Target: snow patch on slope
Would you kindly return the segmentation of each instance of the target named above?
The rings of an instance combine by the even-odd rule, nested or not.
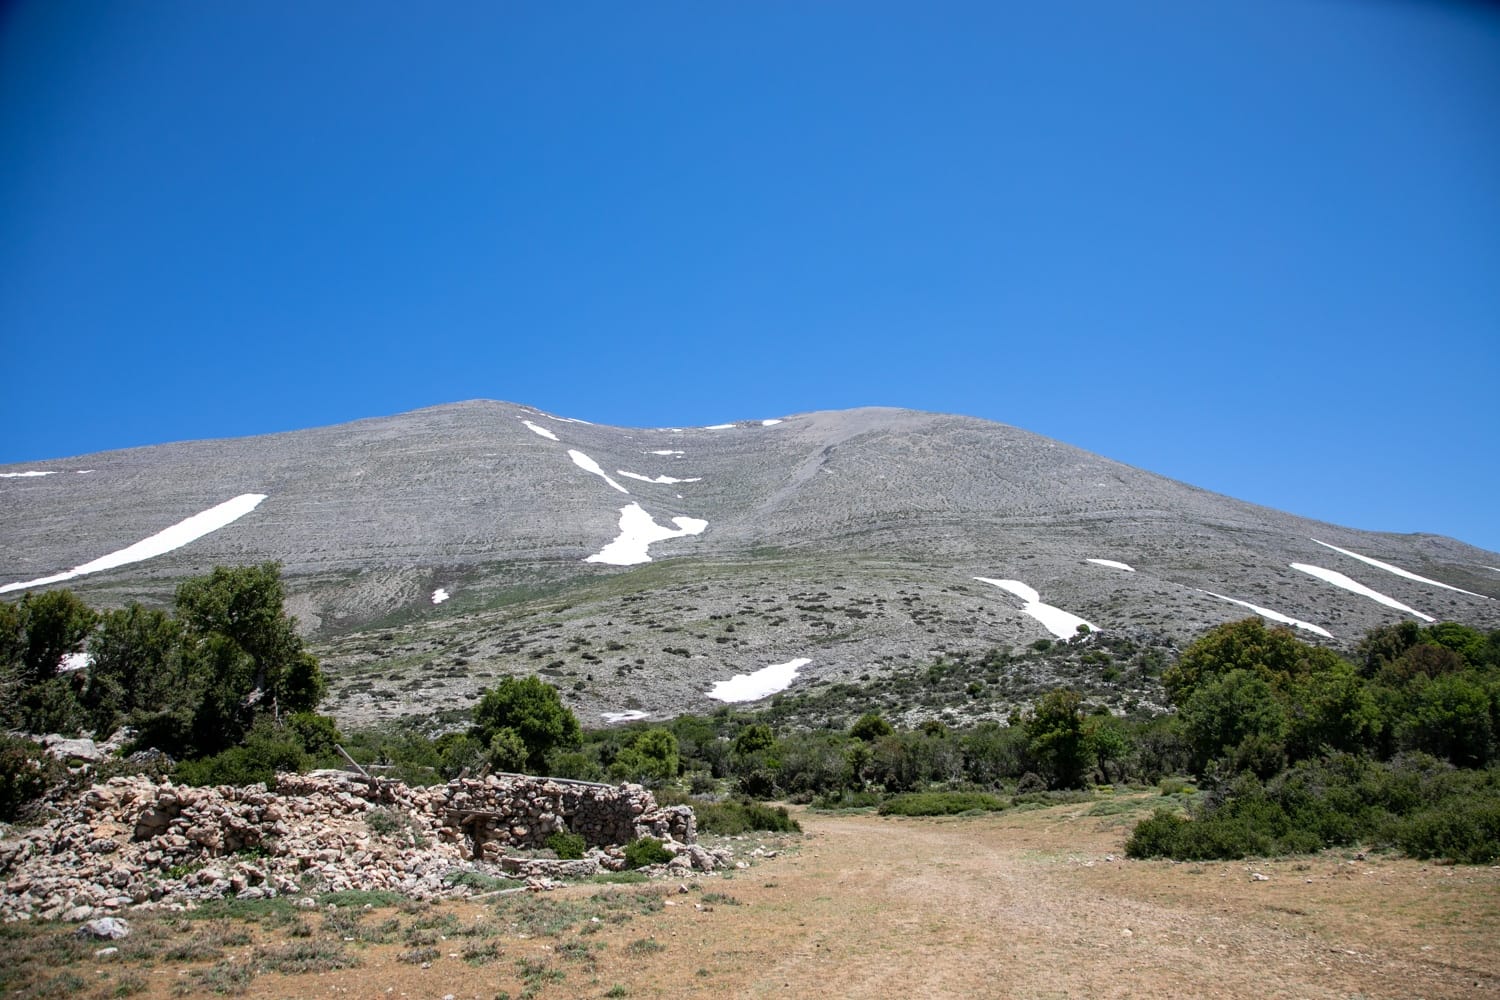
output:
[[[600,713],[603,720],[608,724],[616,724],[624,722],[638,721],[648,718],[648,713],[638,710],[624,710],[626,711]]]
[[[233,522],[256,508],[268,496],[263,494],[243,494],[188,518],[132,545],[59,574],[30,581],[12,583],[0,586],[0,593],[60,582],[156,557],[186,545]]]
[[[707,697],[724,702],[748,702],[758,700],[786,689],[796,678],[801,668],[809,664],[812,659],[803,657],[794,659],[786,663],[771,665],[749,674],[736,675],[729,680],[716,682],[707,693]]]
[[[783,422],[783,420],[779,418],[773,418],[771,419],[765,419],[760,421],[761,425],[764,427],[774,426]]]
[[[529,420],[522,419],[522,423],[531,430],[538,435],[555,442],[560,440],[551,430],[541,426]]]
[[[635,502],[620,509],[619,536],[597,553],[588,557],[583,561],[623,566],[639,564],[652,561],[647,549],[651,543],[672,538],[701,534],[709,523],[705,520],[687,517],[673,517],[675,529],[662,526],[656,523],[653,517]]]
[[[1099,558],[1087,558],[1087,562],[1103,566],[1122,570],[1128,572],[1135,572],[1134,568],[1127,564],[1119,561]]]
[[[1087,625],[1091,631],[1098,631],[1097,626],[1078,616],[1040,601],[1039,592],[1022,581],[975,577],[972,579],[998,587],[1020,598],[1024,603],[1022,611],[1040,622],[1057,638],[1070,638],[1077,634],[1079,625]]]
[[[1333,585],[1397,610],[1403,611],[1428,622],[1435,622],[1434,618],[1415,610],[1395,599],[1372,589],[1339,572],[1308,564],[1292,563],[1290,568],[1306,573]]]
[[[609,485],[618,491],[629,495],[629,491],[606,473],[593,459],[580,451],[570,449],[568,453],[574,464],[583,470],[599,476],[605,480]]]
[[[717,430],[731,429],[735,426],[733,423],[724,423],[722,424],[708,425],[701,429]]]
[[[667,484],[688,483],[701,481],[701,477],[689,478],[676,478],[664,475],[653,478],[640,474],[624,470],[617,470],[617,474],[643,482],[658,484]]]
[[[680,456],[686,453],[681,450],[664,449],[645,452],[642,453],[660,456]]]
[[[56,470],[43,471],[35,470],[29,470],[20,472],[12,472],[0,473],[0,478],[27,478],[48,476],[58,474]]]
[[[1328,638],[1333,638],[1332,634],[1321,627],[1248,602],[1205,590],[1201,592],[1217,599],[1244,607],[1267,619],[1297,627]]]
[[[1418,575],[1398,567],[1316,539],[1309,539],[1315,543],[1370,565],[1407,579],[1431,585],[1472,596],[1491,599],[1485,596]]]
[[[431,602],[435,605],[440,604],[450,599],[451,595],[446,589],[438,588],[433,591],[431,598]]]

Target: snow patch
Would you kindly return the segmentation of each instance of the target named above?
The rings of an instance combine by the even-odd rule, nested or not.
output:
[[[608,724],[616,724],[624,722],[638,721],[648,718],[648,713],[637,710],[628,710],[617,712],[601,712],[601,718]]]
[[[765,419],[759,422],[765,427],[774,426],[783,422],[783,420],[779,418],[775,418],[771,419]]]
[[[604,472],[597,462],[582,452],[570,449],[568,453],[574,464],[583,470],[599,476],[615,489],[620,492],[629,495],[628,490]]]
[[[656,523],[653,517],[635,502],[620,509],[620,535],[597,553],[586,558],[585,562],[627,566],[653,561],[647,551],[650,544],[671,538],[702,534],[709,523],[705,520],[687,517],[673,517],[675,529],[662,526]]]
[[[1314,539],[1309,539],[1315,543],[1370,565],[1407,579],[1431,585],[1472,596],[1490,599],[1486,596],[1472,592],[1421,576],[1398,567],[1355,552]]]
[[[1107,567],[1119,569],[1128,572],[1135,572],[1134,568],[1123,562],[1108,559],[1098,558],[1087,558],[1087,562]]]
[[[446,589],[438,588],[433,591],[431,598],[431,602],[435,605],[440,604],[450,599],[451,595]]]
[[[998,587],[1022,599],[1024,604],[1021,610],[1037,620],[1057,638],[1071,638],[1077,634],[1079,625],[1087,625],[1091,631],[1098,631],[1097,626],[1074,614],[1041,602],[1038,591],[1021,581],[976,577],[972,579]]]
[[[708,425],[703,428],[712,430],[731,429],[736,425],[732,423],[721,423],[723,424]]]
[[[91,469],[86,469],[84,470],[75,470],[76,474],[82,475],[94,473],[97,470]]]
[[[1251,603],[1204,590],[1201,592],[1217,599],[1244,607],[1265,618],[1285,624],[1297,627],[1328,638],[1333,638],[1332,634],[1321,627]]]
[[[662,449],[644,452],[642,453],[660,456],[680,456],[686,453],[681,450]]]
[[[640,474],[624,470],[617,470],[617,474],[643,482],[658,484],[667,484],[688,483],[701,481],[701,477],[687,478],[676,478],[664,475],[653,478]]]
[[[707,697],[724,702],[748,702],[758,700],[786,689],[797,677],[801,668],[809,664],[812,659],[803,657],[794,659],[786,663],[771,665],[749,674],[736,675],[730,680],[717,682],[707,693]]]
[[[1291,568],[1303,572],[1358,595],[1366,597],[1383,605],[1411,614],[1427,622],[1434,622],[1434,618],[1413,609],[1393,598],[1372,589],[1338,572],[1309,564],[1291,563]]]
[[[12,583],[0,586],[0,593],[60,582],[156,557],[186,545],[199,538],[228,525],[256,508],[268,496],[263,494],[243,494],[188,518],[130,546],[59,574],[30,581]]]
[[[33,470],[26,470],[28,471],[0,473],[0,478],[26,478],[47,476],[58,474],[56,470],[43,471]]]
[[[532,431],[538,435],[553,441],[559,441],[559,438],[551,430],[541,426],[528,420],[522,419],[522,423]]]

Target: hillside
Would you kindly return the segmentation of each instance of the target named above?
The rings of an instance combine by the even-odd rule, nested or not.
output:
[[[167,444],[0,470],[0,579],[12,599],[28,582],[55,579],[100,605],[167,602],[177,581],[223,563],[281,561],[295,611],[335,683],[329,709],[344,722],[461,707],[497,675],[541,671],[561,686],[584,720],[711,710],[710,691],[735,699],[877,677],[948,655],[1071,635],[1080,621],[1104,632],[1179,640],[1258,610],[1295,622],[1304,637],[1345,645],[1373,626],[1414,616],[1500,627],[1500,556],[1441,536],[1373,534],[1316,522],[1203,491],[1006,425],[963,417],[876,408],[806,414],[707,428],[625,429],[584,424],[508,403],[475,401],[331,427],[252,438]]]

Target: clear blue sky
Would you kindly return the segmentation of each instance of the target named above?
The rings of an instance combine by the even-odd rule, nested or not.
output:
[[[482,396],[624,426],[698,424],[873,403],[961,413],[1004,421],[1219,492],[1364,529],[1441,532],[1500,551],[1500,13],[1484,6],[1421,2],[775,3],[66,3],[24,0],[0,6],[0,462],[22,462],[140,444],[296,429]]]

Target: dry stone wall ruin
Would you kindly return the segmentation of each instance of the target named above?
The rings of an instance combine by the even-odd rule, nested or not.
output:
[[[660,808],[649,791],[637,785],[604,786],[521,776],[492,776],[423,789],[334,771],[279,775],[273,792],[263,786],[198,788],[142,777],[114,778],[60,804],[55,819],[0,841],[0,921],[41,917],[84,920],[135,906],[180,906],[229,895],[247,898],[356,889],[397,891],[418,899],[460,895],[481,879],[464,879],[463,872],[513,878],[549,871],[548,861],[523,854],[542,847],[550,834],[564,829],[584,836],[589,857],[568,870],[577,874],[624,866],[619,846],[643,835],[663,839],[682,865],[707,871],[728,861],[726,854],[697,848],[693,813],[685,806]]]

